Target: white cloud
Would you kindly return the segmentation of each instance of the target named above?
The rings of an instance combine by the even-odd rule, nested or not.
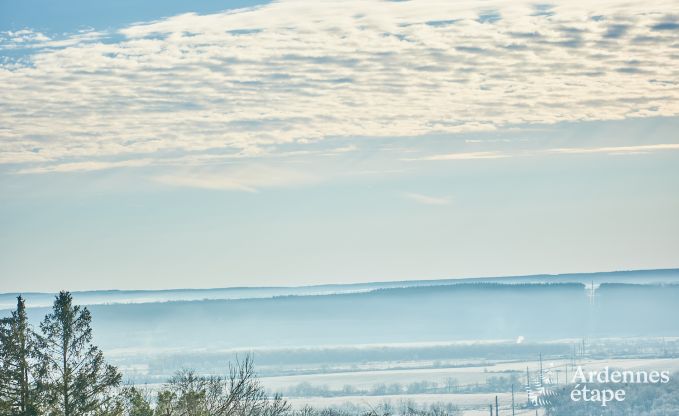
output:
[[[404,159],[411,161],[439,161],[462,160],[489,159],[494,159],[510,157],[510,155],[494,151],[483,151],[479,152],[466,152],[450,153],[426,156],[420,158]]]
[[[418,193],[405,193],[404,196],[409,199],[421,204],[430,205],[451,205],[451,200],[447,197],[439,197],[426,195]]]
[[[550,152],[565,154],[582,154],[595,153],[618,154],[641,154],[658,151],[669,150],[679,150],[679,144],[654,144],[650,145],[620,146],[605,147],[580,148],[564,148],[550,149]]]
[[[20,169],[17,173],[22,174],[50,173],[53,172],[78,172],[103,170],[127,167],[142,167],[151,165],[154,161],[151,159],[136,159],[132,160],[126,160],[117,162],[101,161],[92,161],[52,164],[44,165],[36,167]]]
[[[315,175],[301,171],[284,168],[259,165],[243,166],[227,167],[204,169],[187,169],[177,172],[155,176],[154,180],[160,183],[177,187],[186,187],[232,191],[240,191],[254,193],[263,188],[280,187],[290,187],[313,184],[321,180]]]
[[[100,33],[83,33],[57,41],[33,31],[6,34],[5,45],[31,44],[30,65],[0,64],[0,163],[32,164],[28,169],[48,171],[103,168],[98,159],[147,159],[159,153],[190,153],[195,158],[227,149],[247,157],[288,143],[304,144],[337,137],[405,136],[490,130],[517,124],[679,115],[679,87],[676,68],[678,31],[656,29],[676,11],[675,1],[655,0],[635,4],[623,1],[567,2],[551,7],[549,14],[537,13],[532,1],[496,1],[483,2],[418,1],[414,2],[354,1],[339,2],[283,1],[251,9],[206,15],[186,14],[122,29],[120,42],[102,42]],[[501,157],[495,152],[470,152],[437,156],[442,160]],[[489,9],[500,19],[481,18]]]
[[[86,42],[91,42],[101,40],[105,35],[105,33],[91,30],[84,30],[61,39],[54,39],[49,37],[43,33],[35,31],[31,29],[24,29],[17,31],[10,31],[0,32],[0,48],[7,50],[37,49],[54,48],[62,48],[79,45]]]

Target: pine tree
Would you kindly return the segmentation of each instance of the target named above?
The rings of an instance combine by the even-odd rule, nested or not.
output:
[[[17,299],[17,309],[11,315],[0,322],[0,411],[2,415],[23,416],[37,415],[36,402],[37,395],[34,377],[34,361],[36,357],[36,337],[29,325],[26,313],[24,300],[20,295]]]
[[[48,406],[47,414],[54,416],[87,416],[95,413],[105,405],[112,397],[112,390],[120,384],[121,376],[115,367],[105,363],[103,354],[92,342],[91,317],[89,310],[72,304],[72,295],[62,290],[56,298],[52,313],[46,316],[40,327],[43,334],[40,338],[39,356],[41,372],[40,386]]]

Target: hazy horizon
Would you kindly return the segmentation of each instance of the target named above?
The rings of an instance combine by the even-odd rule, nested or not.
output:
[[[64,290],[74,293],[81,292],[104,292],[109,291],[114,292],[119,291],[124,292],[128,291],[149,292],[176,291],[189,290],[202,291],[230,289],[255,289],[278,288],[301,288],[331,286],[340,286],[361,285],[377,283],[424,282],[437,282],[491,279],[496,279],[524,277],[552,276],[557,277],[562,276],[638,272],[672,271],[679,270],[679,266],[674,267],[665,267],[640,269],[586,271],[572,271],[560,273],[549,273],[545,272],[539,273],[500,275],[488,275],[420,278],[414,279],[388,279],[376,280],[364,279],[352,281],[338,281],[317,283],[313,281],[297,284],[286,284],[277,279],[280,284],[243,285],[202,287],[196,286],[172,287],[159,287],[155,288],[145,287],[116,287],[82,288],[55,287],[51,289],[37,290],[14,290],[0,291],[0,295],[38,293],[38,294],[55,293]]]
[[[560,273],[538,273],[503,275],[490,275],[423,278],[413,279],[391,279],[375,280],[365,279],[353,281],[341,281],[317,283],[313,281],[297,284],[286,284],[282,282],[275,284],[221,286],[205,287],[192,286],[178,287],[163,287],[153,288],[141,287],[137,288],[131,287],[116,287],[84,288],[76,289],[64,287],[56,287],[52,289],[38,290],[16,290],[0,291],[0,295],[37,293],[38,294],[50,294],[65,290],[73,293],[84,292],[152,292],[175,291],[200,291],[242,289],[292,288],[303,288],[363,285],[386,283],[431,282],[464,281],[470,281],[488,279],[509,279],[516,278],[548,276],[554,277],[586,275],[600,275],[620,273],[679,271],[679,266],[675,267],[669,267],[640,269],[585,271],[575,271]]]
[[[585,285],[588,289],[597,288],[602,284],[619,284],[665,285],[679,284],[679,267],[678,268],[656,269],[592,272],[555,274],[541,274],[502,276],[465,277],[455,278],[406,280],[392,280],[363,282],[331,283],[316,285],[240,286],[205,288],[133,289],[122,288],[90,290],[67,290],[73,294],[77,302],[88,305],[130,303],[147,303],[177,301],[259,299],[286,296],[318,296],[340,294],[362,293],[382,289],[388,289],[485,283],[513,284],[532,283],[576,283]],[[0,292],[0,310],[10,310],[16,307],[16,296],[20,295],[26,300],[28,308],[44,308],[52,305],[56,291],[14,292]]]

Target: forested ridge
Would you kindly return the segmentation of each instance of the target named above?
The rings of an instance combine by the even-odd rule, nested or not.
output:
[[[98,344],[104,349],[133,348],[199,348],[208,345],[214,348],[246,348],[287,345],[291,346],[364,343],[433,342],[439,341],[515,339],[520,335],[532,340],[592,337],[670,336],[679,332],[679,322],[674,318],[679,286],[602,285],[597,289],[593,305],[588,296],[588,288],[580,283],[564,284],[528,284],[466,283],[453,285],[382,289],[361,293],[308,296],[286,296],[262,299],[182,301],[130,304],[94,305],[88,307],[95,319],[94,326]],[[37,323],[48,310],[43,307],[28,311],[31,320]],[[120,338],[122,332],[129,335]]]

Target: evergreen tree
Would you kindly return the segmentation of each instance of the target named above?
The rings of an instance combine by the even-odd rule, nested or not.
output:
[[[24,300],[20,295],[17,299],[17,310],[12,312],[11,316],[0,321],[0,413],[4,415],[21,416],[37,415],[37,395],[34,377],[34,360],[36,356],[36,337],[29,325],[26,313]]]
[[[153,416],[153,410],[149,401],[140,390],[134,387],[129,387],[122,392],[127,405],[126,414],[129,416]]]
[[[73,305],[71,293],[63,291],[56,298],[51,315],[47,315],[40,326],[43,334],[40,338],[39,360],[40,364],[40,386],[43,392],[48,409],[45,413],[52,416],[86,416],[94,414],[111,400],[113,389],[120,384],[121,376],[115,367],[106,364],[102,352],[92,343],[91,316],[88,309]]]

